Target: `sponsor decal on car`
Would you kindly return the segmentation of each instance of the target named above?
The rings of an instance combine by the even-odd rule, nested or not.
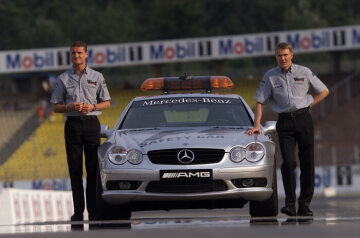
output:
[[[163,180],[211,180],[212,178],[212,170],[208,169],[210,170],[161,170],[160,173],[160,179]]]

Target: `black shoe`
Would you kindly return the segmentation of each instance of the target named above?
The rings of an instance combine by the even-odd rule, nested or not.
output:
[[[292,207],[286,206],[281,209],[281,213],[285,214],[289,216],[296,216],[296,214],[295,207]]]
[[[308,206],[299,206],[298,211],[298,216],[313,216],[313,213]]]
[[[83,214],[79,214],[75,213],[71,216],[71,221],[83,221]]]
[[[79,223],[83,221],[83,214],[79,214],[75,213],[71,216],[71,222],[72,222],[71,226],[71,230],[82,230],[84,229],[84,225],[83,223]]]

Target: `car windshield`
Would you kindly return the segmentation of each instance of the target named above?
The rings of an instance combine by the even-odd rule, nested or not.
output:
[[[252,121],[244,105],[240,99],[217,97],[207,97],[186,97],[159,99],[149,99],[133,102],[124,120],[119,129],[151,128],[162,127],[190,127],[213,126],[233,126],[237,127],[244,126],[252,126]]]

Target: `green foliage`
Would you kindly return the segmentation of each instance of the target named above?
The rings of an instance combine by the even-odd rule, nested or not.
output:
[[[359,24],[360,18],[357,13],[358,1],[318,0],[300,0],[296,1],[280,0],[274,1],[252,0],[137,0],[31,0],[0,0],[0,50],[65,46],[69,45],[73,40],[83,40],[91,44],[100,44],[171,39],[238,34],[312,28],[343,25]]]

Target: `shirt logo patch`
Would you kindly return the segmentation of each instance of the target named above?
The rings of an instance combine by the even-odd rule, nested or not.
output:
[[[87,80],[88,84],[93,85],[95,85],[96,87],[97,83],[96,81]]]
[[[297,82],[304,82],[305,79],[303,78],[295,78],[293,79]]]

